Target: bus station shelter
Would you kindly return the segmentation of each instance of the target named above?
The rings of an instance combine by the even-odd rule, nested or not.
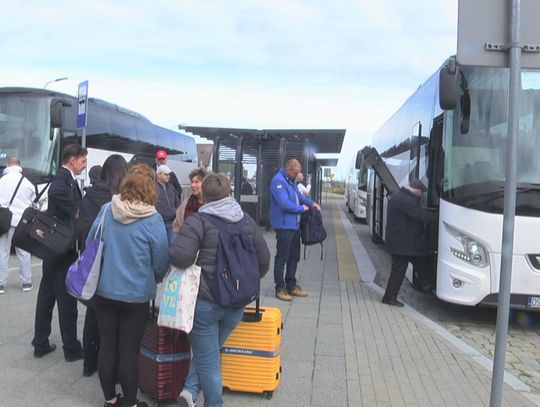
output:
[[[317,158],[317,154],[340,154],[346,130],[342,129],[270,129],[266,130],[188,126],[180,125],[180,129],[206,139],[213,142],[211,163],[213,171],[227,174],[231,180],[234,196],[241,205],[243,210],[248,213],[261,225],[268,225],[270,205],[269,190],[271,180],[288,159],[296,159],[301,163],[303,172],[306,179],[310,179],[312,185],[311,198],[320,203],[322,179],[321,162]]]

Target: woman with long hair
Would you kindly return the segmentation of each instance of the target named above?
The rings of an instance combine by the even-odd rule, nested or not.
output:
[[[128,165],[125,159],[121,155],[113,154],[106,159],[102,167],[100,167],[100,178],[87,189],[81,205],[80,215],[77,224],[77,229],[81,251],[84,249],[89,230],[101,208],[105,204],[111,201],[112,195],[120,192],[121,183],[127,174],[128,170]],[[93,375],[97,370],[97,365],[99,346],[100,342],[94,302],[91,300],[87,304],[83,333],[83,353],[84,357],[83,372],[83,376],[88,377]]]

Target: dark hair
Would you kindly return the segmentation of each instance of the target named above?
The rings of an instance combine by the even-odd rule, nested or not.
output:
[[[151,205],[155,205],[157,200],[157,196],[155,184],[155,172],[150,167],[145,164],[137,164],[130,168],[127,176],[122,184],[121,193],[121,200],[126,200],[133,203],[136,202],[142,202]]]
[[[202,186],[202,192],[203,200],[207,203],[219,200],[229,196],[230,194],[231,184],[229,179],[223,174],[216,174],[210,173],[203,179]]]
[[[77,159],[80,157],[86,156],[87,152],[86,148],[82,148],[79,144],[69,144],[63,149],[61,159],[62,157],[62,164],[67,164],[71,158],[75,158]]]
[[[208,172],[205,168],[201,167],[198,167],[191,171],[188,177],[190,180],[191,181],[192,181],[194,177],[199,176],[201,180],[201,182],[204,178],[208,173]]]
[[[124,157],[118,154],[113,154],[106,159],[101,170],[100,179],[105,182],[111,191],[112,194],[116,194],[120,193],[122,183],[125,177],[128,173],[128,165]]]
[[[100,165],[93,165],[88,172],[89,180],[90,184],[93,185],[100,179],[101,169],[102,171],[102,166]]]

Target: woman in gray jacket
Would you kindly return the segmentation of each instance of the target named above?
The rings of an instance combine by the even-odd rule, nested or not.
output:
[[[204,394],[205,406],[223,406],[220,360],[220,347],[241,320],[244,308],[231,308],[219,306],[211,292],[212,284],[216,269],[219,235],[219,231],[210,221],[199,214],[208,214],[216,216],[229,223],[237,223],[247,217],[244,231],[253,243],[258,258],[260,277],[264,276],[268,270],[270,261],[269,249],[259,228],[253,219],[243,212],[239,204],[230,195],[230,181],[222,174],[209,174],[204,179],[202,185],[202,193],[205,204],[194,214],[185,220],[169,252],[171,263],[176,267],[185,268],[193,264],[198,255],[197,263],[201,268],[201,279],[195,312],[193,329],[188,335],[193,354],[188,376],[178,400],[181,406],[194,406],[201,388]]]

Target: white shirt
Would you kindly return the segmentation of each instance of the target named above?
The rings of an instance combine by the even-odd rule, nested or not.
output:
[[[309,196],[311,188],[311,184],[309,184],[306,186],[305,187],[302,183],[298,183],[298,189],[301,194],[305,196]]]
[[[26,177],[22,182],[12,203],[9,208],[13,215],[12,214],[11,226],[17,226],[20,220],[22,214],[27,207],[29,207],[36,196],[36,191],[34,186]],[[11,166],[4,169],[3,175],[0,179],[0,206],[7,207],[11,198],[22,175],[22,168],[19,166]]]

